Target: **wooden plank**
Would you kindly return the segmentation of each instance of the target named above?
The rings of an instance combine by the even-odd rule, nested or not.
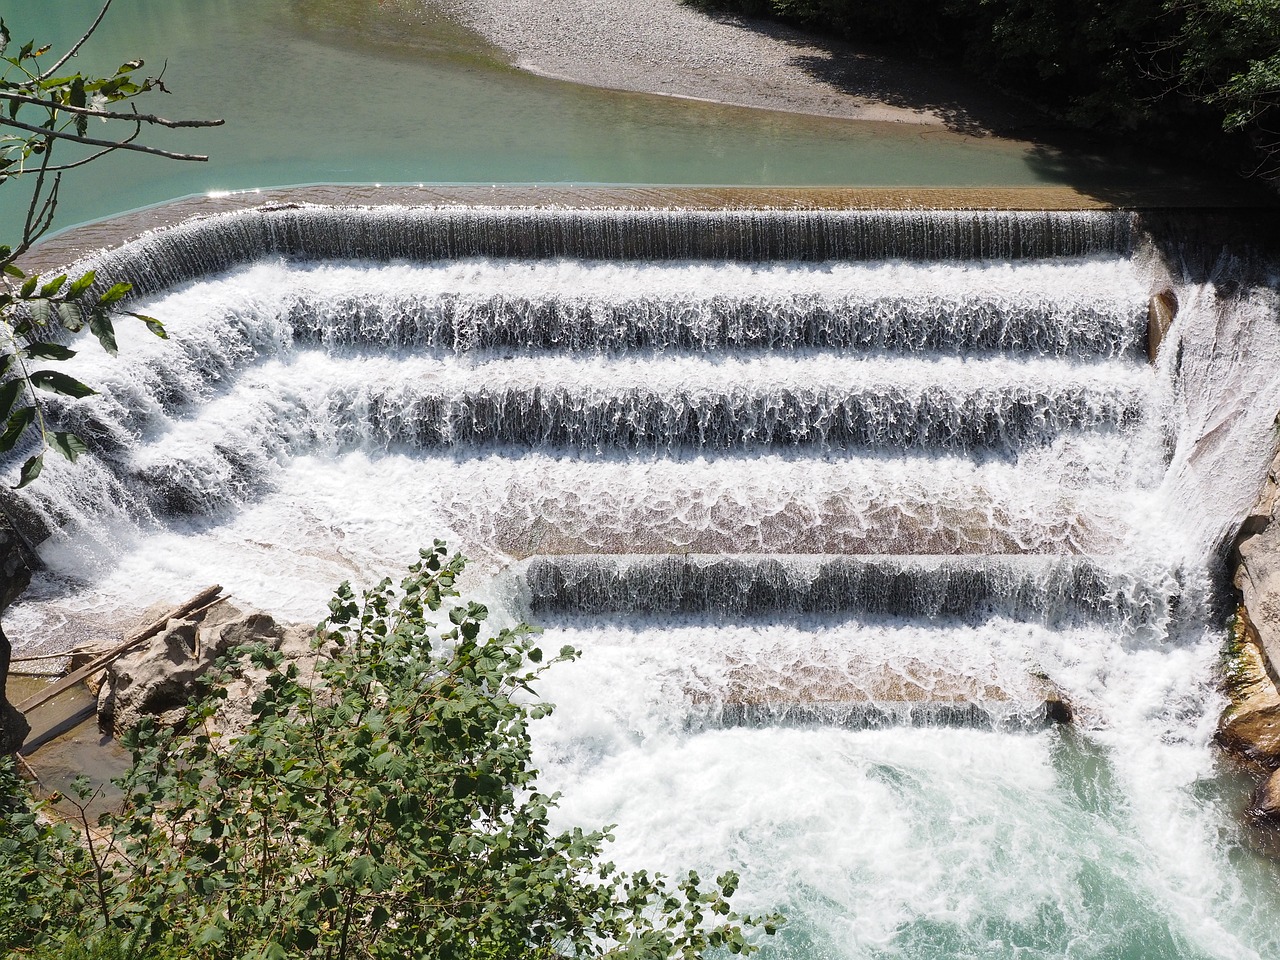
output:
[[[61,716],[51,723],[34,726],[28,735],[21,749],[20,756],[29,756],[39,749],[62,735],[71,731],[96,715],[96,702],[91,700],[69,714]]]
[[[154,622],[116,647],[91,661],[83,667],[67,675],[31,697],[16,705],[18,711],[26,713],[40,706],[86,679],[138,645],[161,632],[170,619],[183,619],[204,611],[227,598],[219,596],[222,588],[219,584],[206,588],[184,603],[168,612],[164,617]]]

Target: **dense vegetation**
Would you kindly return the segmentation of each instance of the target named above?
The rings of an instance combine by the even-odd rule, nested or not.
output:
[[[418,958],[422,960],[531,960],[562,957],[697,958],[709,952],[752,953],[745,927],[771,931],[778,918],[739,917],[728,904],[738,879],[730,872],[706,886],[693,873],[674,884],[644,872],[622,872],[603,858],[608,832],[551,831],[548,818],[557,798],[538,792],[527,724],[550,711],[532,689],[548,665],[576,656],[568,647],[544,659],[535,631],[524,626],[486,636],[482,605],[449,603],[464,562],[436,542],[396,590],[387,580],[358,599],[344,584],[316,635],[324,653],[305,674],[265,646],[241,650],[224,661],[224,670],[266,670],[247,730],[233,737],[218,736],[216,721],[227,690],[217,677],[208,697],[193,706],[185,732],[144,725],[127,740],[135,763],[123,780],[122,809],[91,828],[42,818],[12,774],[12,760],[0,760],[0,954],[72,957],[88,943],[103,958],[122,942],[144,956],[232,960],[236,958]],[[446,613],[448,626],[438,628],[427,618]],[[88,790],[71,802],[83,812]]]
[[[897,0],[891,4],[865,0],[687,0],[698,6],[783,18],[858,41],[890,43],[917,54],[958,64],[998,86],[1029,98],[1076,125],[1101,131],[1153,135],[1190,152],[1209,152],[1217,159],[1241,164],[1247,172],[1270,178],[1280,175],[1280,0]]]

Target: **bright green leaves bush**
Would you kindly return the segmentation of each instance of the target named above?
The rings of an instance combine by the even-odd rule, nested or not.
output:
[[[438,543],[413,566],[397,590],[386,580],[359,598],[344,584],[317,632],[323,655],[304,673],[269,648],[244,649],[224,664],[227,672],[257,671],[261,686],[247,730],[231,738],[215,733],[227,690],[221,683],[192,711],[190,727],[182,733],[145,724],[127,739],[135,764],[123,781],[124,808],[102,824],[111,837],[87,851],[55,845],[81,900],[93,905],[96,923],[172,954],[204,958],[365,957],[510,960],[547,957],[694,958],[711,951],[751,953],[750,928],[772,932],[778,918],[739,917],[728,904],[738,879],[729,872],[707,886],[693,874],[673,885],[644,872],[624,873],[603,858],[607,832],[551,832],[548,818],[557,798],[538,792],[527,724],[552,709],[535,698],[535,683],[546,669],[577,654],[567,647],[546,658],[529,626],[487,633],[483,605],[450,603],[464,561]],[[28,900],[43,904],[61,888],[58,878],[43,880]],[[66,918],[40,917],[39,924],[67,930]],[[427,618],[446,614],[439,627]]]

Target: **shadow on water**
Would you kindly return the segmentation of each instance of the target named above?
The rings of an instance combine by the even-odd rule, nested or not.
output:
[[[1197,165],[1160,149],[1100,133],[1071,129],[1033,105],[989,88],[957,69],[903,56],[893,51],[810,33],[774,22],[724,14],[712,15],[718,21],[760,34],[796,47],[790,62],[811,77],[849,96],[939,118],[950,133],[980,139],[992,137],[1030,143],[1024,162],[1037,181],[1069,185],[1093,200],[1121,207],[1160,206],[1276,206],[1280,201],[1276,194],[1232,171]]]

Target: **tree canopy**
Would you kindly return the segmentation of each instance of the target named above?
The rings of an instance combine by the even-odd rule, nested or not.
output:
[[[1280,176],[1280,0],[899,0],[890,4],[859,0],[686,0],[694,5],[785,18],[856,41],[890,42],[912,52],[958,64],[987,82],[1033,101],[1074,125],[1099,131],[1157,136],[1188,153],[1209,153],[1217,159],[1240,164],[1244,173],[1270,179]]]

